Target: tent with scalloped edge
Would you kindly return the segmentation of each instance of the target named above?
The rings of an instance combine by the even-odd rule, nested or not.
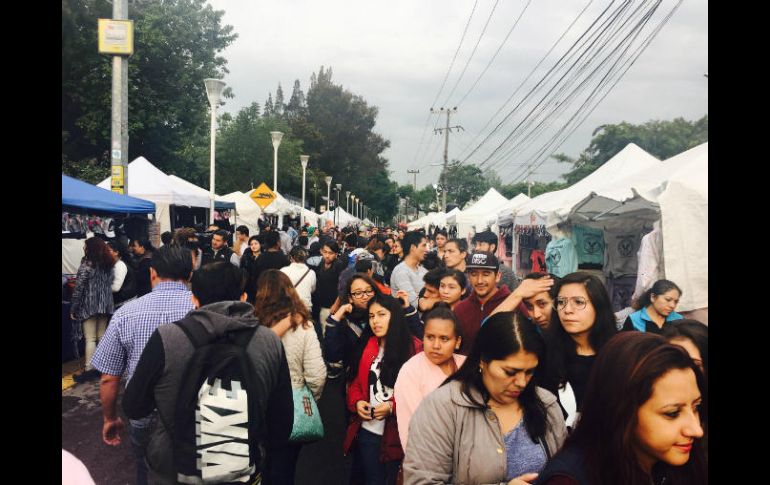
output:
[[[499,210],[509,200],[493,188],[490,188],[483,196],[476,201],[468,204],[463,210],[451,215],[447,214],[446,225],[456,225],[458,230],[457,233],[458,237],[466,238],[472,236],[471,231],[479,231],[484,230],[487,226],[485,217],[492,212]]]
[[[208,192],[195,186],[198,189],[205,191],[205,196],[199,191],[171,179],[171,177],[156,167],[145,158],[140,156],[128,164],[128,195],[151,201],[156,204],[156,217],[160,225],[160,232],[171,231],[170,210],[171,205],[206,208],[210,207]],[[100,182],[97,186],[109,190],[111,186],[111,176]]]

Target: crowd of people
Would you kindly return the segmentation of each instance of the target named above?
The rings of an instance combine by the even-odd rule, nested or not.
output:
[[[160,249],[144,239],[132,240],[127,248],[95,237],[87,240],[73,295],[71,315],[86,342],[85,370],[74,378],[79,382],[100,378],[104,443],[117,446],[127,432],[137,460],[137,483],[234,483],[293,484],[299,453],[305,441],[291,438],[307,416],[331,379],[344,383],[348,427],[339,454],[354,456],[349,483],[382,484],[485,483],[575,485],[706,483],[708,348],[708,327],[675,312],[682,290],[672,281],[658,280],[637,302],[627,318],[614,314],[606,286],[596,276],[578,271],[560,278],[548,273],[532,273],[521,279],[497,259],[498,237],[490,231],[478,232],[470,241],[448,238],[444,230],[426,233],[364,226],[338,229],[329,223],[324,227],[264,227],[256,236],[240,225],[233,234],[212,227],[206,238],[190,227],[165,234]],[[200,355],[212,341],[241,346],[228,363],[245,362],[250,371],[227,384],[204,376],[201,388],[187,397],[192,365],[206,360]],[[216,397],[222,385],[230,399],[237,400],[240,383],[258,391],[243,408],[214,418],[192,405],[197,421],[185,425],[179,420],[180,410],[205,394]],[[234,442],[222,447],[204,439],[206,427],[225,418]],[[127,383],[121,406],[130,422],[124,423],[118,411],[118,390],[123,377]],[[196,444],[198,456],[188,463],[185,435]]]

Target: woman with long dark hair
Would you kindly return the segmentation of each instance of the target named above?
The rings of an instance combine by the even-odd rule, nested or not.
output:
[[[580,410],[589,374],[597,354],[604,345],[617,331],[609,295],[604,286],[597,277],[587,273],[577,272],[567,275],[556,284],[555,293],[554,309],[546,336],[548,340],[548,355],[546,369],[542,385],[557,396],[565,412],[566,426],[572,426]]]
[[[354,414],[348,428],[344,444],[344,453],[347,454],[356,442],[359,461],[363,469],[364,481],[367,485],[395,483],[403,453],[400,442],[396,418],[396,405],[393,388],[398,374],[403,364],[422,349],[422,343],[410,334],[401,301],[389,296],[377,294],[368,303],[369,326],[365,329],[358,343],[352,360],[347,397],[347,408]]]
[[[115,258],[103,240],[97,237],[93,237],[86,240],[84,246],[85,254],[78,269],[75,286],[72,297],[70,315],[73,321],[79,321],[72,326],[76,333],[79,329],[76,342],[81,334],[85,336],[85,371],[73,377],[78,382],[82,382],[99,377],[100,373],[91,366],[91,360],[98,342],[105,333],[110,316],[114,311],[114,304],[111,287],[115,262]]]
[[[253,304],[255,297],[257,284],[257,280],[259,275],[258,264],[261,253],[261,242],[259,237],[255,235],[249,238],[247,248],[245,248],[240,260],[240,267],[246,272],[247,276],[246,290],[248,302]]]
[[[469,484],[507,483],[513,485],[522,485],[532,482],[561,446],[566,436],[566,428],[561,410],[554,395],[536,385],[539,367],[545,356],[545,342],[533,323],[516,312],[501,312],[491,316],[480,329],[469,354],[461,368],[442,385],[423,400],[411,420],[408,445],[404,466],[404,483],[409,485],[458,483]]]
[[[683,291],[673,282],[665,279],[656,281],[653,286],[640,296],[634,307],[638,310],[629,315],[623,324],[622,331],[632,331],[649,332],[659,334],[673,321],[684,318],[675,311]]]
[[[133,268],[125,263],[130,257],[125,246],[117,240],[106,242],[115,260],[114,271],[114,276],[112,282],[112,288],[115,310],[128,301],[133,300],[136,296],[136,283]]]
[[[671,343],[682,346],[692,358],[694,363],[700,368],[708,383],[708,327],[704,324],[696,320],[688,319],[680,319],[672,322],[663,329],[662,336]]]
[[[289,277],[279,270],[269,269],[261,273],[258,281],[255,302],[255,315],[262,325],[270,328],[281,338],[285,351],[293,389],[302,389],[306,384],[316,401],[320,398],[326,381],[326,368],[316,334],[309,317],[309,310],[296,291]],[[271,457],[274,469],[282,470],[287,483],[294,483],[294,477],[297,460],[302,447],[302,443],[290,443],[285,451]],[[293,412],[292,408],[285,412]]]
[[[629,332],[617,335],[605,345],[592,370],[579,422],[560,453],[556,455],[543,472],[538,483],[545,485],[661,485],[708,484],[706,461],[700,443],[708,412],[700,404],[705,401],[705,384],[698,368],[682,347],[669,344],[660,335]]]

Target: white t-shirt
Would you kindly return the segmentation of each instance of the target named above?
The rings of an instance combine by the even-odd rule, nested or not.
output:
[[[309,268],[308,266],[302,263],[291,263],[291,264],[280,269],[280,271],[286,274],[291,281],[300,297],[310,312],[312,305],[312,292],[314,292],[316,288],[316,274],[312,269],[305,275]],[[297,285],[298,280],[300,285]],[[304,276],[304,278],[300,281],[299,281]]]
[[[374,359],[370,368],[368,385],[370,398],[370,405],[373,408],[393,399],[394,391],[393,389],[382,384],[380,380],[380,364],[384,355],[384,348],[380,346],[378,356]],[[385,424],[385,419],[381,419],[375,419],[367,421],[363,421],[362,427],[368,431],[381,436],[384,432]]]

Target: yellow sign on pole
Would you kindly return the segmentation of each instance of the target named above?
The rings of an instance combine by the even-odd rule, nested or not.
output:
[[[102,54],[127,55],[132,55],[134,51],[133,38],[133,20],[128,20],[98,19],[98,52]]]
[[[270,205],[276,198],[276,194],[263,182],[260,186],[251,193],[250,197],[263,209]]]

